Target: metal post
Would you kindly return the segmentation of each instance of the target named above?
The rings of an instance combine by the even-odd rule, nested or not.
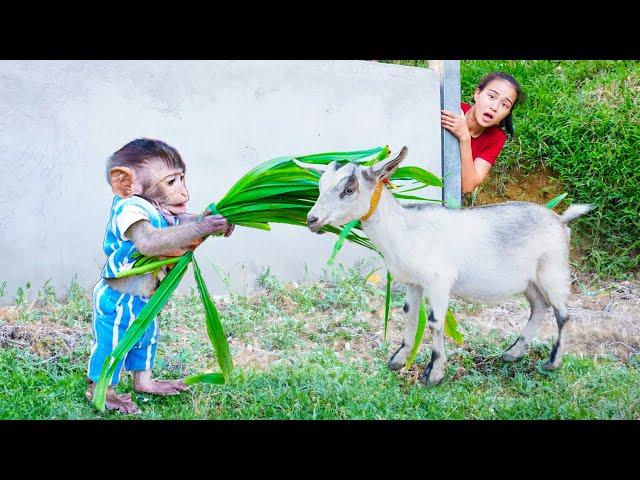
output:
[[[462,196],[461,183],[461,170],[460,147],[458,139],[446,129],[441,128],[441,151],[443,183],[443,200],[446,207],[460,208]],[[460,60],[429,60],[429,68],[439,72],[441,109],[448,110],[457,114],[460,113],[461,90],[460,73]]]

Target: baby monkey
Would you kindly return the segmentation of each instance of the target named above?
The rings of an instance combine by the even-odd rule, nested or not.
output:
[[[137,251],[146,256],[175,257],[194,250],[208,235],[222,233],[228,238],[234,228],[222,215],[186,214],[186,204],[190,198],[184,180],[186,167],[177,150],[161,141],[150,139],[137,139],[127,144],[112,155],[107,161],[106,176],[115,196],[112,203],[110,220],[107,225],[103,248],[107,259],[100,278],[93,291],[93,338],[88,368],[88,386],[86,397],[90,401],[103,364],[147,302],[171,267],[166,267],[156,275],[150,273],[115,279],[117,273],[130,269],[135,260],[134,255]],[[164,395],[176,394],[188,388],[183,380],[155,380],[151,376],[159,333],[157,317],[119,365],[110,381],[106,396],[106,408],[133,414],[139,410],[128,394],[116,394],[115,389],[123,364],[125,369],[133,372],[133,387],[135,391]]]

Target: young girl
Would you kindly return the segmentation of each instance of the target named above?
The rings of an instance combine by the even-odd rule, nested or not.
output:
[[[485,76],[476,89],[473,97],[474,105],[461,102],[462,115],[458,116],[453,112],[442,110],[441,115],[441,125],[457,137],[460,143],[461,161],[462,193],[469,193],[479,186],[495,162],[506,140],[506,134],[513,135],[513,127],[512,112],[514,108],[523,98],[523,93],[520,84],[510,75],[500,72],[494,72]]]

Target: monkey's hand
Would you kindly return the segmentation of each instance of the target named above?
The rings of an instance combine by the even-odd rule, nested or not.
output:
[[[228,224],[228,226],[225,231],[224,234],[225,237],[229,237],[233,232],[235,228],[235,224]],[[212,212],[208,209],[202,214],[203,218],[208,216],[212,216]]]
[[[230,225],[226,219],[221,215],[217,214],[215,215],[209,215],[204,217],[200,222],[203,226],[207,234],[213,234],[222,233],[227,234],[230,227]]]

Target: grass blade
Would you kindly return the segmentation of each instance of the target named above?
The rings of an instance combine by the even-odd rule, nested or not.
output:
[[[415,338],[414,344],[409,356],[406,361],[405,368],[407,369],[410,367],[414,360],[422,340],[424,334],[426,323],[426,307],[424,298],[421,298],[420,306],[418,315],[418,319]]]
[[[199,383],[218,384],[225,384],[225,378],[223,374],[217,373],[206,373],[202,374],[191,375],[184,378],[184,382],[188,385]]]
[[[463,343],[463,335],[459,331],[457,327],[458,325],[457,321],[452,311],[449,308],[445,318],[444,333],[454,340],[455,343],[459,345]]]
[[[387,280],[386,287],[385,307],[384,326],[384,342],[386,342],[387,332],[388,320],[389,318],[390,304],[391,288],[392,278],[390,273],[387,269],[386,280]]]
[[[332,265],[334,263],[336,255],[342,247],[346,238],[347,238],[350,232],[359,222],[359,220],[353,220],[342,227],[339,237],[334,246],[331,256],[327,262],[328,265]]]
[[[550,209],[552,209],[560,203],[568,194],[567,192],[564,193],[554,198],[548,202],[547,202],[545,206]]]
[[[197,283],[202,301],[205,307],[205,315],[208,335],[214,348],[218,363],[221,368],[224,378],[228,381],[230,377],[233,365],[229,350],[229,346],[220,321],[218,312],[215,305],[211,299],[197,263],[194,257],[193,264],[194,277]]]

